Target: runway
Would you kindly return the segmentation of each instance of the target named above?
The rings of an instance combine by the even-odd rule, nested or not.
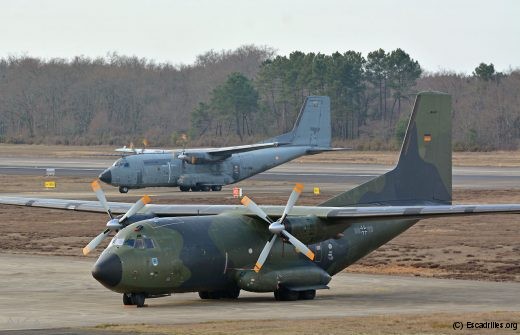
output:
[[[364,164],[312,163],[302,163],[293,161],[254,176],[249,180],[298,182],[309,183],[339,183],[351,185],[360,184],[376,177],[390,170],[392,166],[384,165]],[[60,158],[52,159],[46,158],[0,157],[0,174],[11,175],[45,175],[47,168],[54,168],[57,176],[96,177],[107,167],[113,163],[113,157],[99,157],[95,156],[90,158]],[[489,189],[520,188],[520,169],[508,167],[453,167],[453,186],[463,188],[484,188]]]
[[[348,316],[366,316],[386,314],[425,314],[443,311],[457,312],[520,311],[520,283],[506,283],[460,280],[453,280],[342,273],[334,277],[328,290],[319,291],[316,299],[312,301],[275,302],[271,294],[262,294],[243,292],[238,300],[201,301],[196,293],[179,294],[168,297],[147,300],[148,308],[123,307],[120,294],[108,291],[91,277],[90,271],[95,259],[86,259],[52,256],[12,255],[1,254],[0,259],[0,292],[2,299],[0,306],[0,330],[39,329],[90,326],[109,323],[122,324],[134,323],[169,324],[218,320],[326,318]]]

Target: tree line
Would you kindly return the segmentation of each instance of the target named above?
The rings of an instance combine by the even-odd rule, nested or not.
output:
[[[401,49],[387,51],[379,49],[364,55],[355,51],[338,52],[328,55],[296,51],[287,56],[277,55],[272,48],[249,45],[234,50],[210,51],[198,57],[193,65],[159,64],[147,59],[124,56],[113,53],[101,58],[77,57],[69,60],[61,59],[44,60],[25,56],[0,59],[0,142],[17,143],[80,144],[99,144],[122,145],[147,139],[152,146],[179,146],[185,134],[189,134],[189,145],[227,145],[251,142],[288,131],[292,126],[305,97],[309,95],[327,95],[331,97],[333,136],[336,143],[363,149],[381,149],[396,148],[403,134],[415,94],[422,90],[438,90],[452,94],[454,103],[453,124],[454,148],[461,150],[517,149],[520,137],[520,101],[517,93],[520,86],[520,71],[511,69],[508,73],[495,72],[493,64],[480,63],[471,75],[452,73],[424,73],[418,61]]]

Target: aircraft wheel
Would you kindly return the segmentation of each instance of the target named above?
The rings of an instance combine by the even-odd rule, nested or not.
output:
[[[132,298],[130,294],[123,293],[123,303],[125,306],[130,305],[134,305],[132,301]]]
[[[133,304],[137,306],[138,307],[143,307],[145,303],[145,297],[144,293],[132,293],[131,299]]]
[[[200,190],[204,192],[206,192],[210,191],[210,186],[209,186],[203,185],[205,186],[200,186]]]
[[[180,186],[179,188],[181,192],[188,192],[190,189],[190,187],[186,186]]]
[[[299,299],[302,300],[312,300],[315,298],[316,294],[316,290],[305,290],[307,291],[303,291],[299,292]]]
[[[197,192],[201,190],[200,187],[196,186],[192,186],[191,189],[192,192]]]
[[[209,292],[207,291],[202,291],[198,292],[199,294],[200,299],[206,300],[204,299],[209,299]]]
[[[223,294],[222,293],[223,298],[230,299],[236,299],[239,297],[240,293],[240,288],[236,287],[237,288],[230,289],[222,292]]]
[[[299,296],[299,292],[286,289],[282,287],[274,292],[275,299],[279,301],[293,301],[298,300]]]
[[[128,193],[129,190],[128,187],[124,186],[120,186],[119,188],[119,192],[122,193]]]
[[[211,190],[214,191],[220,191],[222,190],[222,186],[220,185],[215,185],[211,187]]]

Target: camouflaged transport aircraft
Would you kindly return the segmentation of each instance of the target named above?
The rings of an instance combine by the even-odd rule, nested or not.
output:
[[[306,98],[292,131],[256,144],[219,148],[171,150],[153,149],[136,149],[122,148],[115,150],[134,154],[119,159],[110,167],[100,174],[99,179],[108,184],[119,187],[120,193],[127,193],[129,189],[135,189],[149,187],[179,187],[181,191],[220,191],[223,185],[235,183],[272,168],[292,160],[301,156],[342,149],[331,148],[331,129],[330,98],[325,96],[311,96]]]
[[[92,274],[106,288],[122,294],[124,305],[144,306],[145,299],[166,296],[173,293],[198,292],[202,299],[237,299],[241,290],[256,292],[273,292],[276,300],[314,299],[317,289],[326,289],[332,276],[405,231],[421,219],[442,217],[505,213],[520,213],[520,204],[452,205],[451,142],[451,96],[442,93],[424,92],[417,96],[397,166],[387,173],[316,206],[294,206],[304,186],[297,184],[290,196],[286,206],[258,206],[246,196],[241,200],[244,206],[216,205],[151,205],[146,195],[133,205],[125,203],[108,203],[97,181],[92,184],[100,203],[92,201],[22,198],[0,198],[0,203],[107,213],[111,216],[106,228],[83,249],[85,255],[113,231],[114,236],[93,267]],[[121,218],[113,216],[125,213]]]

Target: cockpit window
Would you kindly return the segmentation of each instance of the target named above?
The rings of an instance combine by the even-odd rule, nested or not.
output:
[[[135,242],[135,240],[133,239],[128,239],[124,241],[124,245],[127,246],[132,247],[133,249]]]
[[[145,245],[145,246],[148,250],[149,249],[155,248],[154,241],[152,239],[146,238],[144,239]]]
[[[123,158],[120,159],[118,159],[115,163],[114,161],[113,166],[117,167],[121,166],[125,167],[129,167],[129,164],[127,160]]]
[[[112,240],[111,244],[117,246],[122,246],[122,245],[137,249],[151,249],[155,248],[155,243],[152,239],[148,238],[143,238],[139,237],[136,239],[127,239],[125,240],[121,238],[115,239]]]

